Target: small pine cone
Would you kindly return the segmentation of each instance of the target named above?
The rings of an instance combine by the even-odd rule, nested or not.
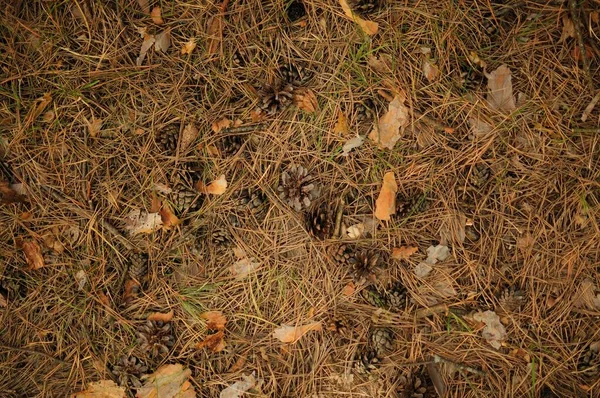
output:
[[[308,209],[317,195],[317,188],[313,181],[312,176],[308,174],[308,170],[301,166],[292,165],[287,170],[282,173],[280,186],[278,187],[279,197],[298,212],[304,208]]]
[[[112,372],[118,380],[120,386],[127,387],[139,388],[143,385],[140,379],[149,369],[140,359],[135,356],[122,356],[120,359],[118,364],[113,367]]]
[[[395,217],[398,217],[400,219],[408,218],[425,211],[429,203],[425,195],[414,195],[409,197],[405,197],[401,195],[396,197],[396,210]]]
[[[353,11],[357,14],[363,16],[367,16],[374,13],[380,9],[382,0],[350,0],[348,2]]]
[[[361,296],[366,302],[375,307],[384,308],[386,305],[386,298],[384,294],[378,289],[373,285],[370,285],[360,291]]]
[[[476,242],[480,239],[481,235],[480,234],[475,227],[471,225],[467,225],[465,228],[465,235],[468,240],[472,242]]]
[[[491,175],[491,169],[484,163],[478,163],[473,166],[470,171],[469,176],[469,182],[474,188],[479,189],[484,187],[490,179]]]
[[[354,257],[355,259],[355,250],[351,247],[347,245],[342,245],[335,247],[331,247],[330,255],[333,261],[343,267],[351,266],[355,262]]]
[[[271,85],[266,85],[257,91],[260,99],[259,106],[268,115],[272,116],[287,108],[292,104],[294,89],[294,85],[285,82],[282,82]]]
[[[367,374],[374,370],[376,370],[380,362],[379,357],[376,351],[372,349],[365,347],[356,353],[354,361],[354,369],[356,373],[361,374]]]
[[[411,374],[407,376],[402,375],[400,378],[398,388],[398,398],[421,398],[436,397],[438,396],[430,382],[429,378],[418,374]]]
[[[405,309],[407,301],[407,290],[405,286],[400,282],[396,282],[386,291],[385,300],[386,307],[393,311],[397,311]]]
[[[193,188],[197,182],[201,180],[203,175],[203,171],[204,169],[202,165],[196,162],[188,162],[183,164],[182,164],[179,173],[180,177],[188,188]]]
[[[286,14],[290,22],[294,22],[306,16],[306,10],[304,5],[302,1],[297,0],[293,0],[288,6],[286,10]]]
[[[231,157],[237,154],[243,146],[245,142],[245,135],[233,134],[235,135],[227,135],[221,139],[218,146],[221,153],[225,156]]]
[[[219,228],[215,230],[214,230],[212,234],[211,235],[211,240],[214,245],[224,247],[229,245],[232,241],[232,237],[228,230],[223,228]]]
[[[258,188],[245,188],[240,190],[235,200],[236,202],[236,206],[241,209],[248,210],[250,213],[255,214],[262,212],[266,207],[268,203],[268,199],[264,192]]]
[[[309,232],[318,239],[323,240],[327,239],[333,235],[334,223],[331,212],[329,211],[329,207],[327,203],[323,203],[319,206],[315,206],[306,216],[306,225]]]
[[[244,51],[242,50],[237,50],[233,53],[232,57],[232,61],[235,66],[240,67],[244,67],[247,63],[247,57]]]
[[[179,138],[180,125],[176,123],[169,125],[159,133],[156,135],[155,140],[156,144],[162,152],[172,156],[177,150]]]
[[[577,365],[577,369],[587,378],[594,379],[598,379],[600,376],[600,341],[596,341],[588,344],[586,346],[583,353],[580,356]]]
[[[343,337],[348,337],[351,332],[347,319],[340,317],[334,317],[329,323],[327,329],[328,330]]]
[[[180,189],[182,190],[173,191],[171,195],[171,201],[178,213],[193,212],[199,210],[202,205],[203,201],[203,197],[196,192],[186,189]]]
[[[352,274],[355,280],[359,283],[363,283],[368,280],[373,280],[376,276],[377,272],[385,266],[385,260],[382,252],[371,250],[363,250],[357,254],[351,261],[352,269]]]
[[[148,353],[152,358],[156,358],[160,356],[168,354],[169,350],[174,344],[174,338],[172,331],[171,324],[160,321],[147,321],[145,324],[139,327],[137,332],[139,348],[144,352]]]
[[[359,103],[355,103],[354,107],[355,119],[358,122],[369,121],[373,120],[375,112],[375,106],[374,102],[370,99],[366,99]]]
[[[504,289],[501,293],[498,299],[498,312],[507,313],[513,312],[519,309],[523,303],[525,297],[523,291],[517,287],[511,286]]]
[[[279,72],[281,76],[283,82],[291,85],[296,88],[304,85],[311,79],[311,73],[306,72],[303,67],[292,64],[288,64],[290,65],[280,67]]]
[[[371,343],[373,348],[380,357],[394,350],[395,349],[394,338],[392,333],[390,329],[384,328],[376,328],[371,331],[370,338]]]
[[[138,282],[142,282],[146,276],[148,272],[148,263],[149,259],[147,253],[132,253],[129,257],[129,262],[128,273],[131,278],[137,280]]]

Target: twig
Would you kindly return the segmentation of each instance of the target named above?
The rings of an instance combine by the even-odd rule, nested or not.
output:
[[[221,129],[221,133],[243,133],[255,131],[263,129],[267,126],[266,125],[261,123],[261,124],[234,127],[226,128]]]
[[[487,373],[483,371],[469,366],[461,363],[455,362],[443,357],[436,354],[434,354],[433,357],[433,363],[443,363],[450,364],[456,367],[461,370],[465,370],[471,373],[478,375],[482,377],[487,377],[488,375]]]
[[[580,54],[581,58],[586,79],[590,90],[593,90],[593,81],[590,72],[590,68],[589,61],[587,57],[586,49],[583,37],[581,30],[581,22],[578,11],[577,6],[577,0],[569,0],[569,5],[571,17],[574,26],[577,42],[580,50]]]
[[[53,360],[59,363],[69,366],[71,366],[71,364],[63,360],[56,358],[49,354],[31,349],[24,348],[18,347],[14,347],[2,344],[0,344],[0,349],[5,349],[11,351],[15,351],[27,353],[32,354],[37,354]]]
[[[340,198],[339,204],[337,210],[335,219],[335,223],[333,237],[337,238],[341,236],[341,227],[344,208],[345,202],[345,192],[343,192]]]

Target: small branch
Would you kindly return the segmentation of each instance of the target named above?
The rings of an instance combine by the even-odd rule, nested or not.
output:
[[[264,124],[258,124],[254,125],[242,126],[235,127],[225,128],[220,131],[220,133],[242,133],[251,132],[259,130],[264,129],[266,125]]]
[[[345,202],[345,192],[343,192],[341,196],[337,210],[335,219],[335,223],[333,237],[338,239],[341,235],[341,228],[343,213]]]
[[[455,362],[443,357],[436,354],[434,355],[433,356],[433,363],[443,363],[450,364],[456,367],[460,370],[464,370],[482,377],[487,377],[488,375],[487,373],[483,371],[469,366],[461,363]]]

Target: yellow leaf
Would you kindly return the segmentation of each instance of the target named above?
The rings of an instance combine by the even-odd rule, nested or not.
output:
[[[184,44],[181,50],[181,54],[184,55],[188,54],[187,55],[191,54],[196,47],[197,45],[196,40],[195,38],[191,38],[188,42]]]
[[[38,243],[34,241],[27,241],[22,243],[22,249],[24,253],[28,265],[30,270],[36,270],[45,266],[44,258],[43,258],[40,247]]]
[[[392,258],[395,259],[404,260],[402,259],[407,259],[418,251],[418,247],[408,246],[403,246],[399,248],[393,248],[392,253]]]
[[[124,388],[117,385],[114,381],[110,380],[101,380],[99,381],[90,383],[85,391],[78,392],[72,395],[72,398],[126,398],[126,393]]]
[[[346,0],[338,0],[343,10],[345,15],[349,18],[355,21],[367,35],[373,35],[377,33],[378,29],[378,23],[371,21],[365,20],[354,14],[350,6]]]
[[[382,188],[376,202],[375,217],[380,220],[389,220],[391,215],[395,214],[396,206],[396,194],[399,189],[395,180],[395,176],[393,172],[389,172],[384,175]]]
[[[152,321],[170,322],[173,319],[174,313],[173,309],[167,313],[163,313],[157,312],[150,314],[147,318],[147,320]]]
[[[181,364],[169,364],[162,366],[155,372],[147,377],[143,386],[137,389],[136,398],[164,398],[168,397],[179,398],[195,398],[196,394],[193,387],[188,379],[191,375],[191,370],[183,367]]]
[[[396,95],[389,105],[388,110],[379,120],[378,124],[369,135],[369,138],[379,145],[382,148],[392,149],[400,138],[409,121],[409,109],[404,105],[405,95]]]
[[[197,190],[202,193],[207,194],[220,195],[225,192],[228,185],[224,173],[216,180],[205,186],[200,180],[196,185]]]
[[[322,326],[321,322],[314,322],[309,324],[301,326],[295,326],[283,325],[273,331],[273,337],[284,343],[294,343],[310,331],[322,331]]]
[[[213,330],[223,330],[227,321],[226,317],[225,317],[221,311],[208,311],[200,314],[200,318],[207,320],[207,328]]]
[[[343,136],[347,134],[348,134],[349,130],[347,118],[344,113],[340,110],[339,112],[338,110],[338,118],[333,130],[334,133]]]
[[[163,21],[161,13],[161,9],[159,6],[155,6],[152,10],[150,14],[152,20],[155,24],[160,25],[164,24],[164,19]]]

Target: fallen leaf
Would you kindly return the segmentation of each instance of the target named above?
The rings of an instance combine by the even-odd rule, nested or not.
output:
[[[35,270],[39,269],[45,266],[44,258],[43,258],[40,247],[38,243],[34,241],[26,241],[22,243],[22,249],[24,253],[28,265],[30,270]]]
[[[372,21],[368,21],[361,18],[353,13],[352,9],[346,0],[339,0],[339,2],[345,15],[359,25],[364,32],[368,35],[375,35],[378,31],[378,23]]]
[[[255,378],[254,372],[250,375],[242,375],[242,380],[234,383],[226,388],[220,393],[219,398],[241,398],[245,396],[245,393],[252,389],[259,387],[262,382],[262,380]]]
[[[375,217],[380,220],[390,220],[390,215],[395,214],[396,204],[396,194],[399,189],[395,180],[395,176],[393,172],[389,172],[384,175],[382,188],[376,202]]]
[[[164,19],[163,21],[161,13],[161,9],[159,6],[155,6],[152,10],[150,14],[152,20],[155,24],[160,25],[164,24]]]
[[[52,101],[52,97],[50,93],[46,93],[41,97],[35,100],[35,105],[30,110],[27,114],[24,123],[25,127],[23,128],[28,128],[42,113],[45,109]]]
[[[581,121],[583,122],[587,121],[588,118],[594,109],[596,105],[600,100],[600,91],[599,91],[587,106],[584,111],[581,117]]]
[[[139,281],[134,280],[130,279],[125,282],[124,287],[122,298],[123,303],[127,306],[133,302],[138,296],[139,290],[141,286],[140,285]]]
[[[569,38],[575,38],[576,34],[575,27],[572,20],[571,20],[567,14],[564,14],[562,18],[562,22],[563,26],[561,37],[558,42],[563,42],[565,41]]]
[[[207,51],[208,55],[213,55],[217,53],[221,44],[223,35],[224,18],[224,14],[228,6],[229,0],[224,0],[219,7],[218,14],[213,17],[209,19],[207,31],[208,38],[207,41]]]
[[[84,391],[79,392],[72,395],[73,398],[126,398],[126,393],[124,388],[117,385],[114,381],[110,380],[100,380],[100,381],[89,383],[88,388]]]
[[[5,296],[1,293],[0,294],[0,307],[6,307],[8,304]]]
[[[195,398],[196,394],[193,387],[188,379],[191,375],[191,370],[182,366],[181,364],[168,364],[160,367],[157,371],[150,375],[144,377],[145,383],[142,387],[137,389],[136,398]]]
[[[143,13],[147,14],[151,13],[150,12],[149,0],[137,0],[138,4],[140,7]]]
[[[197,45],[196,40],[195,38],[191,38],[189,41],[184,44],[181,50],[181,54],[184,55],[189,55],[193,52]]]
[[[381,54],[380,56],[370,55],[367,60],[367,64],[375,71],[381,73],[387,73],[391,72],[392,68],[392,62],[390,56],[386,54]]]
[[[428,276],[433,269],[433,268],[429,263],[425,262],[420,262],[413,270],[415,275],[420,278],[424,278]]]
[[[301,326],[295,326],[283,325],[273,331],[273,337],[284,343],[293,343],[300,339],[303,336],[310,331],[322,331],[322,326],[321,322],[314,322]]]
[[[317,99],[316,95],[314,91],[308,88],[304,87],[300,87],[294,91],[293,100],[293,104],[298,108],[306,112],[311,113],[316,112],[319,108]]]
[[[241,259],[237,261],[230,267],[230,271],[236,280],[240,280],[246,277],[256,271],[259,267],[260,263],[254,261],[254,258],[246,258]]]
[[[392,149],[400,138],[409,122],[409,109],[404,105],[405,95],[396,95],[389,105],[388,110],[379,120],[378,125],[374,127],[368,137],[382,148]]]
[[[23,202],[26,200],[25,196],[18,193],[15,189],[15,184],[11,184],[7,181],[0,181],[0,204],[7,204]]]
[[[352,138],[345,142],[342,148],[342,156],[348,156],[351,151],[356,148],[361,146],[363,143],[365,138],[359,135],[356,135],[358,136]]]
[[[225,317],[221,311],[208,311],[200,314],[200,318],[207,320],[207,328],[213,330],[223,330],[227,321],[226,317]]]
[[[349,131],[348,121],[347,118],[344,113],[340,110],[339,112],[338,110],[338,118],[334,127],[333,132],[338,135],[343,136],[345,136]]]
[[[426,78],[430,83],[436,80],[439,76],[439,69],[435,64],[434,65],[430,59],[424,59],[423,62],[423,73]]]
[[[50,123],[54,121],[55,117],[55,115],[54,111],[50,110],[50,111],[45,112],[42,117],[42,121],[46,123]]]
[[[83,291],[87,283],[87,275],[85,271],[83,270],[79,270],[74,276],[76,283],[77,281],[77,286],[79,291]]]
[[[347,228],[346,232],[347,236],[351,239],[359,239],[364,234],[365,230],[365,226],[363,223],[359,223],[351,226]]]
[[[489,74],[485,74],[488,80],[488,91],[487,99],[489,106],[493,109],[500,111],[511,111],[516,109],[515,99],[513,93],[511,71],[506,65],[502,65]]]
[[[221,118],[223,119],[219,119],[212,123],[211,127],[214,132],[216,133],[220,133],[223,129],[231,127],[233,123],[232,121],[226,118]]]
[[[175,226],[180,225],[183,221],[176,216],[171,208],[168,204],[164,203],[163,204],[159,212],[162,223],[162,227],[167,230]]]
[[[444,261],[449,255],[449,248],[444,245],[437,245],[435,246],[430,246],[427,250],[428,257],[427,257],[426,261],[431,264],[435,264],[439,261]]]
[[[469,118],[469,122],[473,135],[477,137],[482,137],[488,134],[493,129],[491,125],[481,120],[472,118]]]
[[[136,59],[136,64],[137,66],[141,66],[150,48],[155,44],[156,40],[154,36],[154,35],[147,34],[144,28],[143,33],[143,42],[141,46],[139,55]]]
[[[587,278],[581,282],[577,288],[576,296],[573,301],[576,308],[585,308],[589,310],[596,310],[600,309],[600,293],[595,284],[591,279]]]
[[[163,313],[157,312],[150,314],[147,318],[148,321],[154,321],[169,322],[173,319],[174,313],[173,309],[167,313]]]
[[[224,173],[216,180],[205,186],[200,180],[196,185],[197,190],[202,193],[207,194],[220,195],[225,192],[228,185]]]
[[[224,330],[220,330],[213,334],[207,336],[203,341],[196,344],[195,347],[197,349],[207,348],[214,353],[220,352],[224,349],[226,345],[224,339]]]
[[[91,138],[92,137],[97,137],[102,128],[103,122],[103,120],[99,118],[98,119],[93,116],[91,121],[84,117],[84,120],[88,128],[88,132]]]
[[[158,213],[149,213],[143,210],[137,209],[133,209],[125,218],[125,229],[133,235],[144,233],[148,234],[157,231],[162,227],[163,223],[161,215]]]
[[[410,246],[403,246],[399,248],[393,248],[392,253],[392,257],[393,259],[404,260],[408,259],[411,256],[417,252],[418,252],[418,247]]]
[[[228,373],[235,373],[242,369],[246,363],[247,362],[247,358],[244,356],[240,356],[233,365],[229,368]]]
[[[355,292],[356,288],[353,282],[348,282],[350,283],[346,284],[342,290],[342,295],[349,297],[353,295]]]
[[[168,29],[160,33],[155,36],[155,41],[154,46],[156,51],[160,51],[165,52],[167,51],[171,44],[171,38],[170,29]]]
[[[155,192],[152,192],[150,205],[149,210],[150,213],[157,213],[161,210],[162,206],[162,202],[161,198],[157,196]]]
[[[502,342],[506,339],[507,335],[505,327],[502,324],[498,315],[493,311],[488,311],[482,312],[478,312],[473,315],[473,318],[475,321],[482,322],[486,325],[482,332],[482,337],[491,345],[496,349],[500,349]]]

